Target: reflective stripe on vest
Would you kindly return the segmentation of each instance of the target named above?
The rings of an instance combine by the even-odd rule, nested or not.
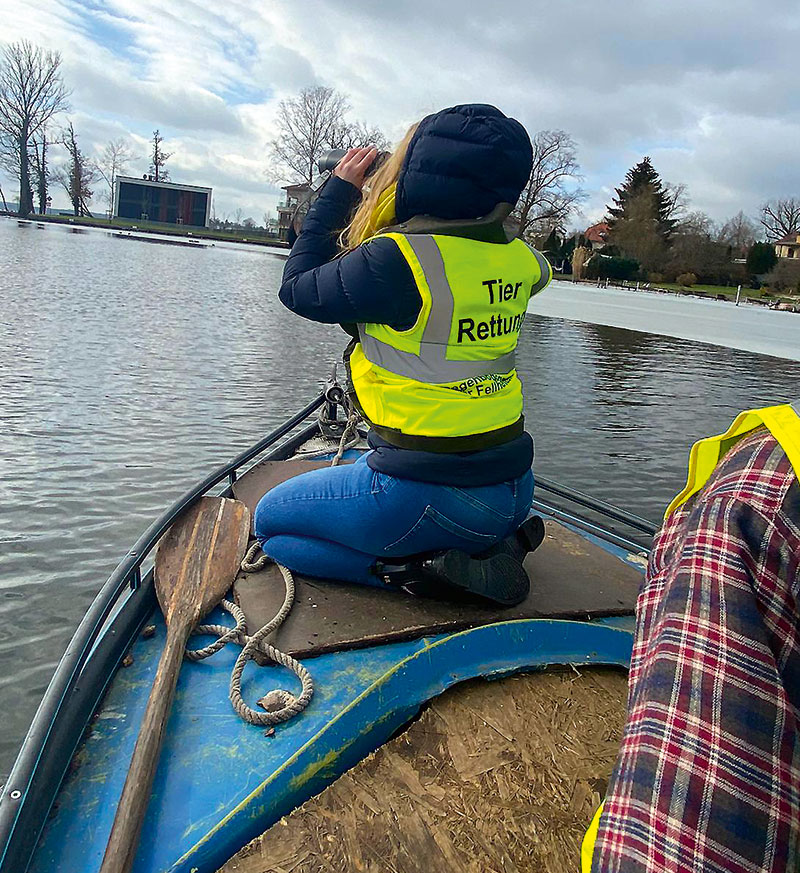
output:
[[[358,324],[359,342],[351,349],[346,363],[361,413],[384,439],[402,448],[447,452],[475,451],[511,440],[521,433],[522,389],[514,364],[515,351],[532,290],[541,290],[551,279],[550,263],[519,239],[504,244],[433,233],[410,234],[393,231],[377,235],[394,241],[407,264],[422,302],[414,324],[403,330],[381,323]]]
[[[362,323],[358,325],[360,342],[368,360],[392,373],[420,382],[432,384],[452,383],[483,376],[508,373],[515,368],[515,350],[494,359],[472,360],[448,360],[446,356],[455,305],[453,293],[448,281],[442,256],[433,236],[420,234],[403,235],[411,247],[425,275],[431,295],[431,309],[422,335],[419,355],[398,349],[368,333]],[[531,295],[538,292],[548,283],[551,274],[549,263],[539,252],[529,247],[540,267],[540,278],[532,288]]]

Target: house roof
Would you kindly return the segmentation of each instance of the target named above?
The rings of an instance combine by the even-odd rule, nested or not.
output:
[[[588,241],[595,243],[604,243],[609,227],[606,222],[599,222],[586,229],[584,235]]]
[[[795,232],[788,234],[780,239],[776,240],[772,245],[800,245],[800,230]]]
[[[296,183],[284,186],[281,189],[287,191],[290,195],[301,194],[310,190],[311,186],[306,182]]]

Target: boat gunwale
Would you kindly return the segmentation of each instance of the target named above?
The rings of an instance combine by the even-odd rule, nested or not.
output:
[[[0,873],[25,873],[48,815],[81,737],[120,661],[155,604],[151,573],[142,580],[141,566],[179,514],[227,477],[229,491],[240,468],[277,443],[303,422],[326,401],[324,391],[297,413],[261,440],[200,480],[146,528],[100,589],[70,640],[35,714],[0,797]],[[278,460],[306,440],[317,426],[315,421],[287,444],[280,445],[265,459]],[[95,661],[95,674],[107,667],[107,675],[93,691],[91,681],[80,685],[89,661]],[[127,589],[133,592],[109,623],[109,618]],[[101,634],[109,639],[110,645],[101,648],[97,641]],[[124,622],[127,633],[117,633]],[[130,621],[130,609],[135,609],[134,620]],[[37,791],[31,792],[35,780]]]

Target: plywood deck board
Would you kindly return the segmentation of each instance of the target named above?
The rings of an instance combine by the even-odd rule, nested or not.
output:
[[[244,848],[219,873],[273,873],[288,869],[301,873],[335,870],[412,872],[421,870],[475,873],[479,871],[557,873],[577,869],[581,838],[607,785],[624,723],[627,678],[623,670],[595,669],[583,672],[537,673],[490,683],[478,680],[459,685],[435,700],[409,728]],[[470,758],[483,758],[484,766],[463,767]]]
[[[443,632],[451,632],[498,621],[525,618],[584,619],[632,614],[642,573],[609,552],[555,521],[546,521],[546,538],[538,550],[527,557],[525,566],[531,581],[531,593],[521,605],[510,608],[416,597],[390,588],[382,589],[296,575],[296,600],[294,610],[269,642],[300,658],[346,648],[361,647]],[[238,575],[234,595],[246,615],[251,633],[267,623],[279,609],[284,599],[284,582],[275,565],[268,565],[261,572]],[[268,462],[248,472],[235,485],[235,495],[253,509],[266,486],[328,463],[297,460],[285,462]]]

